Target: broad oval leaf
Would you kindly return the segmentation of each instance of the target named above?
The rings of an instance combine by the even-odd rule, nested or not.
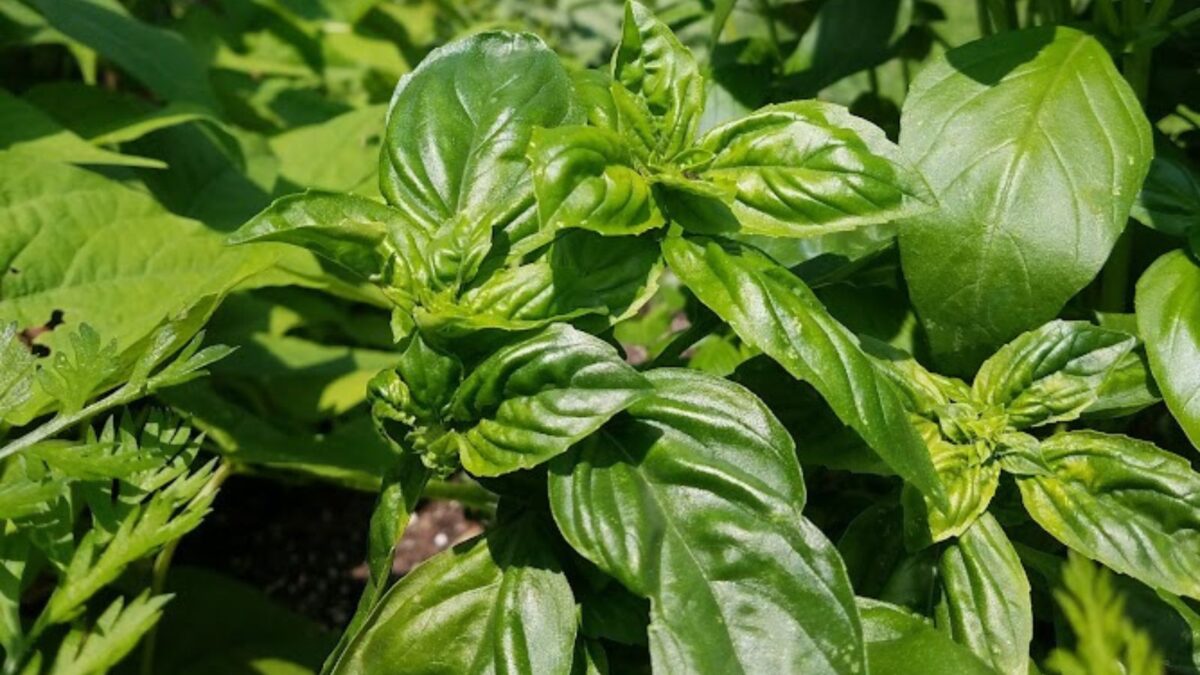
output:
[[[704,81],[694,57],[678,40],[668,26],[655,17],[652,11],[634,0],[627,2],[621,40],[613,54],[612,71],[620,127],[628,139],[638,139],[653,158],[669,159],[690,146],[695,136],[704,105]],[[649,117],[629,119],[635,109]],[[630,124],[649,128],[628,129]]]
[[[858,598],[871,673],[878,675],[995,675],[995,671],[964,647],[959,645],[930,625],[926,619],[895,605],[866,598]]]
[[[1089,431],[1075,431],[1055,435],[1041,444],[1043,462],[1052,472],[1048,475],[1019,476],[1017,480],[1027,511],[1042,527],[1068,546],[1114,570],[1176,594],[1200,599],[1200,475],[1193,471],[1186,460],[1141,440]]]
[[[448,406],[447,421],[469,427],[457,435],[463,466],[474,475],[493,476],[535,466],[560,453],[598,428],[611,417],[649,393],[650,383],[602,340],[564,324],[556,324],[529,338],[503,348],[477,366],[455,393]]]
[[[852,334],[833,319],[808,287],[800,279],[765,256],[743,246],[728,251],[716,242],[702,243],[674,235],[664,242],[663,250],[670,268],[703,303],[729,323],[741,338],[773,358],[796,377],[812,384],[844,423],[853,428],[894,471],[939,502],[944,497],[929,453],[911,422],[898,392],[861,348]]]
[[[578,113],[573,104],[571,80],[555,55],[536,35],[486,31],[454,42],[431,52],[416,70],[399,80],[388,111],[379,186],[387,201],[433,233],[437,250],[429,252],[440,278],[470,280],[490,246],[492,228],[509,224],[534,205],[526,151],[533,129],[574,121]]]
[[[1101,267],[1123,228],[1152,156],[1150,128],[1139,104],[1100,43],[1084,33],[1066,27],[1041,27],[995,35],[950,51],[930,63],[916,79],[903,108],[900,148],[927,180],[941,206],[901,227],[900,242],[904,271],[918,313],[929,334],[933,354],[952,372],[969,372],[1002,343],[1055,317],[1066,301],[1086,285]]]
[[[655,370],[646,374],[656,389],[620,418],[551,464],[550,493],[552,510],[562,532],[574,548],[634,592],[651,599],[650,645],[655,673],[864,673],[859,623],[849,582],[837,550],[801,513],[806,491],[790,437],[765,406],[741,387],[707,374],[681,370]]]
[[[901,160],[899,149],[877,128],[839,106],[816,100],[771,106],[711,130],[696,145],[705,158],[698,176],[730,191],[734,196],[728,208],[740,232],[789,237],[817,236],[895,220],[926,209],[934,202],[921,176]],[[706,222],[697,222],[695,216],[679,219],[684,228],[711,233],[730,228],[732,223],[710,216]],[[713,209],[690,208],[688,213],[713,213]],[[677,199],[696,199],[682,192]]]
[[[566,674],[571,672],[577,623],[575,602],[568,583],[553,552],[545,529],[529,515],[491,528],[486,534],[435,556],[404,577],[389,590],[332,670],[335,675],[413,674],[432,675],[527,673]]]
[[[535,248],[542,238],[553,238],[555,232],[563,228],[576,227],[608,235],[636,234],[665,224],[648,183],[633,164],[633,159],[623,139],[615,132],[599,127],[573,126],[534,130],[529,152],[533,165],[534,184],[542,230],[539,237],[526,238],[519,243],[524,249]]]
[[[943,596],[937,610],[938,624],[949,632],[955,641],[968,647],[982,660],[992,665],[998,673],[1020,673],[1026,671],[1033,631],[1033,616],[1030,585],[1017,552],[994,517],[986,513],[943,551],[939,565]]]
[[[1139,331],[1144,339],[1150,367],[1168,407],[1195,447],[1200,448],[1200,266],[1185,251],[1174,251],[1163,256],[1146,271],[1137,283],[1136,308]]]
[[[1104,328],[1084,322],[1056,320],[1020,336],[1000,349],[982,365],[973,382],[973,397],[984,405],[1001,407],[1007,414],[1009,422],[1016,429],[1075,419],[1097,401],[1106,378],[1137,343],[1136,337],[1122,331]]]

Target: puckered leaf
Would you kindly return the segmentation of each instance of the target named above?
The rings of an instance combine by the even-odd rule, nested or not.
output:
[[[1066,301],[1087,284],[1104,263],[1123,228],[1152,156],[1150,128],[1140,105],[1099,41],[1072,28],[1048,26],[997,34],[950,51],[932,61],[916,79],[904,104],[900,145],[905,157],[925,176],[940,206],[901,227],[900,242],[904,270],[918,315],[928,331],[933,353],[952,373],[968,373],[1000,345],[1056,316]]]
[[[1168,407],[1195,447],[1200,448],[1200,266],[1183,251],[1175,251],[1162,257],[1147,270],[1137,284],[1136,302],[1138,326],[1146,345],[1146,351],[1151,369]]]
[[[998,673],[1026,672],[1033,629],[1033,614],[1028,580],[1016,551],[995,518],[985,513],[943,551],[939,565],[943,596],[937,610],[938,623],[959,643],[967,646],[982,660],[992,665]]]
[[[696,145],[703,160],[694,169],[702,179],[723,187],[734,195],[724,211],[710,199],[707,207],[694,203],[703,198],[681,192],[675,199],[690,204],[678,218],[681,225],[695,231],[712,233],[734,229],[749,233],[791,237],[817,236],[894,220],[930,208],[934,199],[920,175],[901,159],[899,150],[878,128],[849,114],[843,107],[816,101],[805,101],[768,107],[711,130]]]
[[[1017,481],[1026,507],[1033,519],[1063,543],[1121,573],[1176,594],[1200,599],[1200,475],[1193,471],[1186,460],[1144,441],[1089,431],[1075,431],[1056,435],[1041,443],[1043,461],[1053,472],[1049,475],[1020,476]]]
[[[541,523],[527,515],[490,528],[487,534],[433,557],[398,582],[388,592],[331,672],[337,675],[364,675],[385,672],[424,673],[528,673],[567,675],[571,669],[576,630],[576,609],[570,586],[562,572]]]
[[[973,395],[980,403],[1004,408],[1011,426],[1021,428],[1075,419],[1099,398],[1101,388],[1111,370],[1136,346],[1137,338],[1125,332],[1103,328],[1088,323],[1056,320],[1022,335],[1002,348],[982,365],[973,383]]]
[[[703,303],[731,324],[741,338],[775,359],[794,376],[813,384],[844,423],[854,428],[891,468],[926,494],[941,498],[941,489],[928,451],[912,424],[898,392],[861,349],[852,334],[832,318],[807,286],[789,271],[749,248],[735,248],[729,252],[715,242],[702,243],[674,235],[666,240],[663,249],[669,266]]]
[[[448,449],[458,448],[464,467],[475,475],[493,476],[535,466],[560,453],[604,424],[610,418],[650,392],[649,381],[626,363],[609,344],[565,324],[556,324],[529,338],[505,347],[478,365],[454,394],[448,409],[448,422],[468,427],[464,431],[447,434],[441,442]]]
[[[966,531],[987,508],[999,485],[1000,465],[990,461],[990,452],[986,443],[979,441],[957,444],[944,439],[937,424],[918,418],[914,423],[921,433],[950,503],[944,509],[909,485],[904,488],[902,499],[905,509],[905,538],[908,545],[915,549],[959,535]]]
[[[647,373],[655,392],[630,407],[628,413],[551,464],[550,489],[552,508],[560,529],[574,548],[634,592],[651,600],[650,644],[655,672],[772,673],[847,673],[864,671],[860,628],[851,588],[836,548],[800,513],[806,493],[790,437],[762,403],[741,387],[710,375],[685,370],[657,370]]]

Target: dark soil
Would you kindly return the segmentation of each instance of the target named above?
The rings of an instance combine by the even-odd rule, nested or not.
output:
[[[204,567],[230,576],[257,587],[275,601],[337,632],[350,620],[364,583],[367,528],[375,495],[320,483],[288,483],[265,477],[235,476],[225,483],[215,501],[214,510],[196,531],[184,537],[174,559],[175,563]],[[479,523],[469,519],[458,502],[432,501],[421,504],[397,550],[393,571],[399,576],[436,552],[482,531]]]

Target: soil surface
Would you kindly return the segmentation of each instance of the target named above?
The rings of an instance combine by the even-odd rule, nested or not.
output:
[[[265,477],[235,476],[225,483],[215,501],[214,510],[197,530],[184,537],[174,559],[175,563],[200,566],[219,572],[260,588],[268,597],[332,630],[340,631],[351,617],[366,579],[365,557],[368,525],[375,495],[319,483],[288,483]],[[426,558],[458,542],[482,532],[481,524],[471,519],[458,502],[430,501],[421,503],[398,547],[393,573],[403,575]]]

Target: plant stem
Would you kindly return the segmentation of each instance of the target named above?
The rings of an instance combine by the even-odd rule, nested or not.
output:
[[[72,414],[59,414],[49,421],[0,449],[0,460],[26,449],[61,432],[69,427],[86,420],[111,408],[123,405],[137,399],[140,395],[140,387],[125,386]]]
[[[976,7],[977,19],[981,36],[985,37],[991,35],[993,32],[987,5],[987,0],[976,0]]]
[[[1124,312],[1127,308],[1127,289],[1131,266],[1133,231],[1132,227],[1127,227],[1118,239],[1102,273],[1098,309],[1108,312]]]

